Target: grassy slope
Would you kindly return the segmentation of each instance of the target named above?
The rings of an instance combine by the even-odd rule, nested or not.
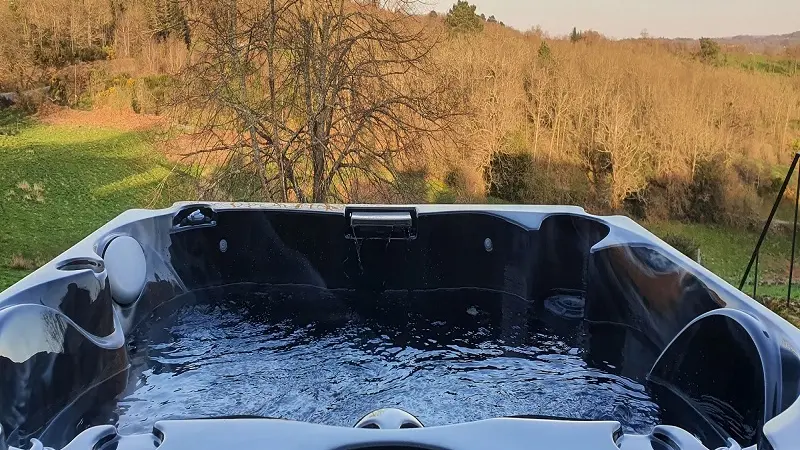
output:
[[[14,136],[0,136],[0,264],[0,291],[31,271],[11,267],[12,256],[20,256],[27,260],[40,263],[49,260],[124,210],[144,206],[160,207],[192,196],[186,176],[171,172],[174,166],[154,150],[145,133],[88,127],[33,125]]]

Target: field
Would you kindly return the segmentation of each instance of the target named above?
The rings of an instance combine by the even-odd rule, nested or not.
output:
[[[800,61],[793,59],[772,58],[758,54],[740,55],[732,54],[726,56],[725,61],[726,65],[737,67],[750,71],[789,76],[794,76],[800,73]]]
[[[701,263],[706,267],[734,286],[738,285],[759,237],[759,232],[704,224],[691,224],[676,222],[661,222],[644,224],[650,231],[661,237],[672,235],[684,236],[693,239],[700,249]],[[762,246],[759,262],[759,285],[757,291],[759,297],[763,296],[778,299],[786,299],[787,285],[791,246],[791,235],[787,233],[777,233],[771,230]],[[796,263],[794,278],[795,287],[792,294],[792,299],[800,299],[800,263]],[[752,275],[755,271],[751,271],[750,279],[743,290],[752,296]]]
[[[124,210],[137,207],[161,207],[180,199],[193,197],[191,180],[154,149],[150,137],[146,132],[82,126],[33,124],[20,130],[17,135],[0,136],[0,216],[3,220],[0,235],[0,289],[4,289],[43,263],[51,259]]]

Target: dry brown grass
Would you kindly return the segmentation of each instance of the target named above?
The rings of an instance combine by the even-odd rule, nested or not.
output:
[[[785,298],[776,298],[764,297],[762,300],[766,306],[784,318],[795,326],[800,327],[800,303],[796,301],[791,301],[788,305]]]
[[[19,194],[23,200],[41,203],[45,203],[45,188],[43,184],[39,183],[35,183],[31,184],[24,180],[17,183],[16,188],[20,191]],[[11,190],[11,194],[15,193]]]
[[[38,261],[31,259],[19,254],[16,254],[11,257],[9,264],[10,269],[25,270],[33,270],[37,269],[40,265]]]
[[[140,131],[163,127],[167,122],[166,117],[146,114],[137,114],[129,110],[123,109],[102,108],[86,111],[54,106],[50,105],[48,110],[39,114],[40,121],[46,124],[59,125],[94,127],[106,127],[129,131]]]
[[[230,156],[228,151],[223,149],[198,152],[199,149],[210,148],[207,144],[211,138],[201,133],[197,134],[185,132],[183,133],[176,132],[174,136],[168,139],[158,140],[156,148],[171,161],[182,164],[214,167],[225,164]]]

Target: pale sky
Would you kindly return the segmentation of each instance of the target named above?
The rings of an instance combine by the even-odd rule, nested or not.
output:
[[[800,0],[469,0],[477,6],[477,12],[495,16],[498,20],[523,31],[538,25],[553,35],[567,34],[574,27],[581,29],[592,29],[614,38],[638,36],[643,29],[647,29],[650,35],[656,37],[724,37],[743,34],[761,35],[790,33],[800,30]],[[421,8],[445,13],[456,0],[421,0],[426,4]]]

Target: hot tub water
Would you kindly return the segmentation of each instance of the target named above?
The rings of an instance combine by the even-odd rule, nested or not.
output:
[[[122,434],[148,432],[156,420],[167,419],[230,416],[265,416],[351,427],[361,417],[377,408],[396,407],[412,413],[428,427],[511,415],[550,416],[580,419],[608,419],[620,421],[626,431],[647,432],[658,422],[658,409],[642,385],[611,373],[610,368],[590,367],[583,359],[581,322],[551,318],[546,311],[532,313],[533,304],[492,292],[463,289],[424,294],[389,293],[376,300],[356,297],[351,293],[297,287],[259,288],[243,293],[186,294],[157,309],[129,338],[132,368],[127,392],[122,396],[108,422],[118,424]]]

